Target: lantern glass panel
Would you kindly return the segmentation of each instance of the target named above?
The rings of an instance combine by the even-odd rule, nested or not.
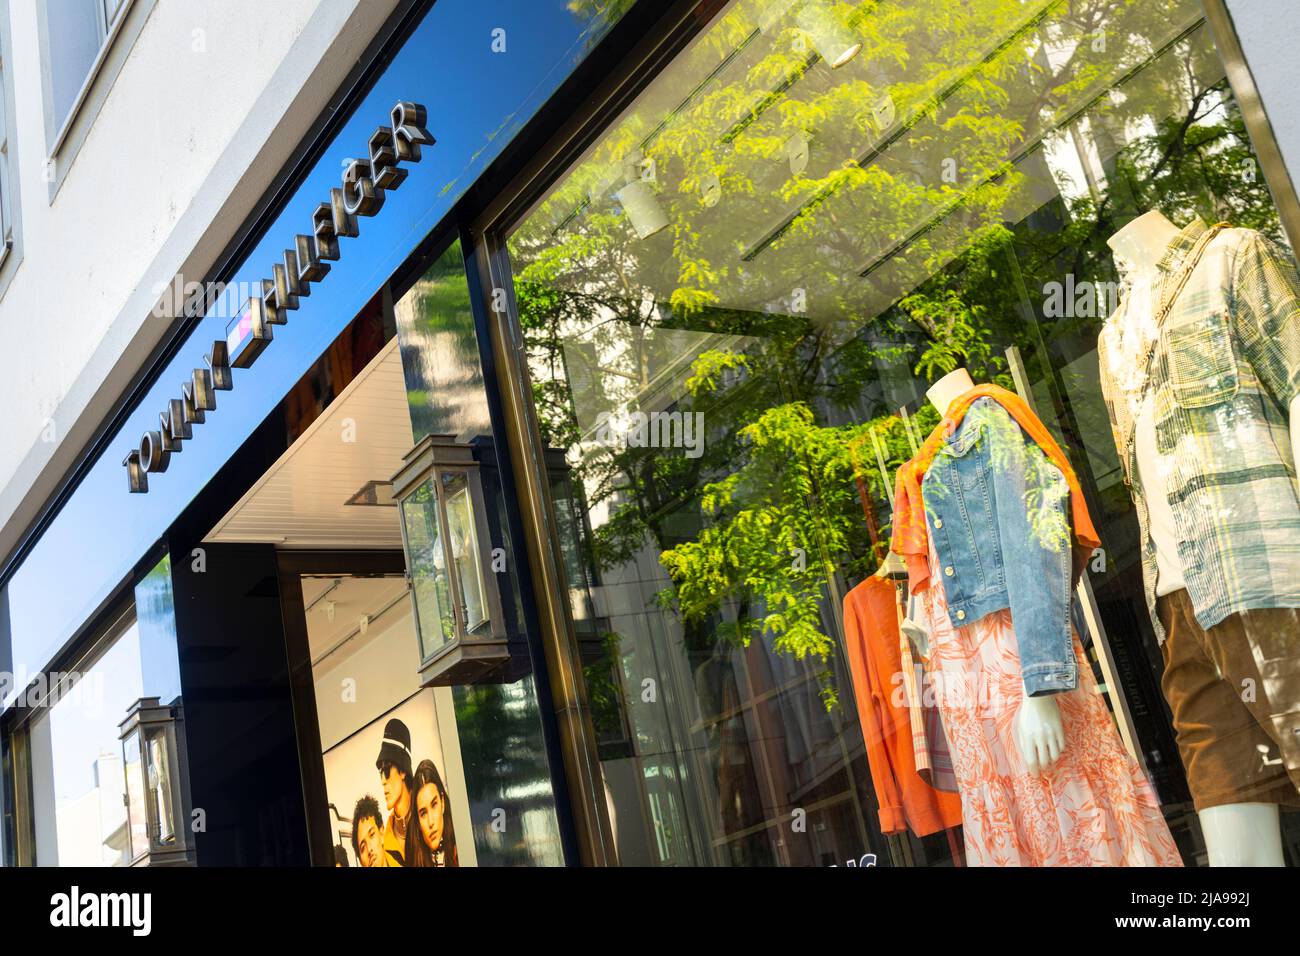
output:
[[[147,779],[150,805],[157,828],[154,840],[157,845],[168,845],[174,843],[176,838],[174,813],[175,803],[172,782],[172,771],[168,745],[168,735],[165,727],[155,726],[145,731]]]
[[[131,859],[147,853],[149,849],[148,826],[145,797],[145,784],[140,741],[140,731],[128,735],[123,741],[123,756]]]
[[[431,479],[422,483],[412,494],[402,501],[400,507],[408,549],[407,557],[419,626],[421,659],[426,660],[455,639],[455,625],[449,580],[440,526],[438,503],[433,492],[433,484]]]
[[[479,545],[477,538],[474,508],[467,477],[464,472],[445,472],[443,478],[450,543],[458,581],[467,631],[473,632],[489,619],[485,599]]]

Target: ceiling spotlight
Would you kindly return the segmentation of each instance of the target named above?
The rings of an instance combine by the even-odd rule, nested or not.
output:
[[[713,208],[719,202],[721,195],[721,186],[720,179],[715,172],[705,177],[700,184],[701,202],[707,208]]]
[[[811,0],[796,13],[796,24],[809,36],[816,51],[829,65],[833,70],[848,63],[861,51],[863,44],[826,6],[816,0]]]
[[[891,96],[886,92],[871,108],[871,117],[878,132],[882,132],[892,126],[896,117],[896,108]]]
[[[615,196],[622,206],[638,238],[645,239],[667,227],[669,221],[651,187],[646,181],[638,179],[625,185]]]
[[[807,167],[809,159],[809,153],[810,145],[808,137],[802,133],[796,133],[783,144],[783,152],[789,163],[791,174],[796,176],[801,174]]]

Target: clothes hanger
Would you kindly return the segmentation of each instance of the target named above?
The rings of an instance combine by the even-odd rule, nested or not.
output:
[[[898,579],[908,577],[908,571],[905,563],[901,557],[891,550],[872,577],[882,579],[889,578]]]

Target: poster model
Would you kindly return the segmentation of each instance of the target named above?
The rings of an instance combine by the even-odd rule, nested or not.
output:
[[[328,798],[336,829],[335,859],[338,866],[456,867],[460,864],[445,762],[439,736],[434,690],[424,689],[325,752],[324,760]]]

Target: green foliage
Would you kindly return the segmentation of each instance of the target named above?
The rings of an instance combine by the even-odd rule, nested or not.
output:
[[[739,433],[750,445],[750,458],[741,469],[702,488],[701,507],[716,520],[692,540],[662,552],[660,560],[675,581],[680,612],[689,620],[699,620],[718,611],[724,600],[739,598],[760,607],[758,615],[741,622],[745,641],[763,631],[774,637],[774,647],[799,659],[812,655],[825,660],[832,644],[821,628],[819,602],[827,575],[835,572],[834,558],[847,550],[850,527],[841,516],[851,512],[854,473],[847,442],[860,428],[820,428],[814,424],[811,410],[800,402],[771,408]]]
[[[789,20],[767,32],[755,30],[763,0],[729,5],[673,67],[692,82],[669,86],[627,112],[510,239],[517,298],[542,437],[567,452],[585,512],[600,517],[578,545],[600,575],[653,551],[670,576],[659,605],[681,615],[689,650],[769,639],[776,652],[821,665],[834,653],[833,613],[845,590],[882,558],[893,472],[938,420],[927,404],[906,425],[896,412],[943,374],[963,366],[978,380],[1012,386],[1005,350],[1018,348],[1033,381],[1046,382],[1089,350],[1104,314],[1041,319],[1045,287],[1071,274],[1078,282],[1116,279],[1105,239],[1137,213],[1159,207],[1174,220],[1228,218],[1280,238],[1280,228],[1206,28],[1187,30],[1202,14],[1196,0],[1072,0],[826,4],[864,43],[858,60],[836,72],[809,60],[807,44]],[[698,459],[675,450],[600,446],[589,437],[593,409],[638,409],[649,394],[662,398],[672,332],[690,333],[703,343],[673,384],[673,411],[704,414],[709,441]],[[616,197],[620,163],[634,153],[654,166],[649,183],[670,224],[661,233],[637,240]],[[1088,183],[1069,181],[1048,159],[1089,154]],[[798,137],[809,143],[807,166],[794,173],[785,151]],[[701,188],[716,179],[723,197],[714,208],[701,201]],[[885,123],[873,111],[884,101],[895,118]],[[836,699],[823,670],[823,697]]]

